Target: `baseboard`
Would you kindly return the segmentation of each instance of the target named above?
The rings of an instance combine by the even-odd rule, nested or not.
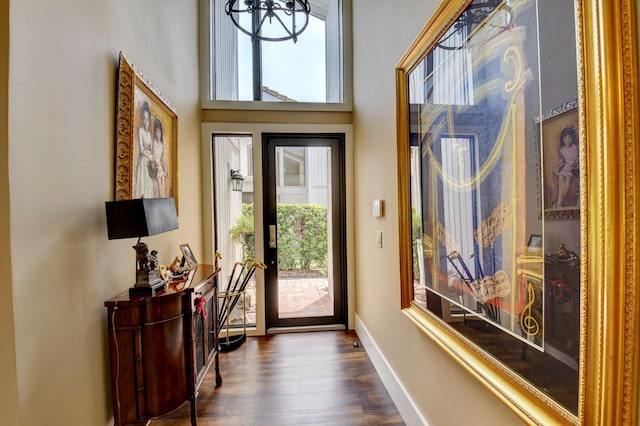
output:
[[[332,325],[319,325],[307,326],[285,327],[272,327],[267,330],[267,334],[290,333],[301,332],[324,331],[332,331],[345,330],[345,326],[342,324],[336,324]]]
[[[428,426],[428,424],[416,406],[414,402],[398,378],[366,328],[357,315],[355,317],[355,330],[361,343],[365,349],[372,363],[400,414],[405,422],[409,426]]]

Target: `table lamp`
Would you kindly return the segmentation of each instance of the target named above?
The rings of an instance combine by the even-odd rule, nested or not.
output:
[[[130,296],[138,295],[149,296],[166,287],[166,282],[158,276],[158,260],[154,252],[149,253],[148,245],[140,240],[143,237],[157,234],[179,228],[174,198],[141,198],[139,199],[106,201],[106,211],[108,234],[108,239],[138,238],[137,244],[133,247],[136,253],[136,281],[134,285],[129,291]]]

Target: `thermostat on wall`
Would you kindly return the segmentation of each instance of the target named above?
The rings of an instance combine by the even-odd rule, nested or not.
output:
[[[375,199],[373,200],[372,209],[372,213],[373,217],[381,217],[383,214],[383,200],[381,199]]]

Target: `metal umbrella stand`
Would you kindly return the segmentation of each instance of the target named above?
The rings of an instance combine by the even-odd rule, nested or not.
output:
[[[233,267],[228,283],[226,291],[219,292],[218,296],[222,301],[219,307],[218,316],[218,325],[219,347],[221,352],[227,352],[237,349],[246,339],[246,295],[245,290],[247,285],[255,273],[256,268],[265,269],[266,265],[262,263],[255,263],[253,259],[249,258],[242,262],[236,262]],[[236,306],[241,296],[243,299],[243,334],[230,336],[230,314]],[[225,327],[225,337],[220,337],[221,327]]]

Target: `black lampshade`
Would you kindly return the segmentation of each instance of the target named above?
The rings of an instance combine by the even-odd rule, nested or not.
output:
[[[138,199],[111,201],[106,202],[106,211],[108,234],[108,239],[117,239],[149,236],[176,229],[178,228],[178,222],[174,198],[142,198]]]

